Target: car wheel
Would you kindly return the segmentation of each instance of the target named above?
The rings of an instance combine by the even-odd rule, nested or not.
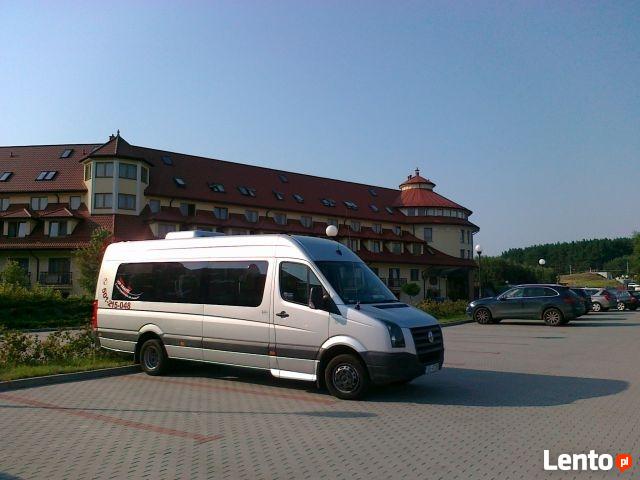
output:
[[[325,378],[325,384],[332,395],[338,398],[348,400],[354,400],[362,397],[366,391],[369,385],[369,378],[366,370],[359,358],[351,354],[342,354],[335,357],[329,362],[324,372]]]
[[[561,311],[556,308],[550,308],[545,310],[543,314],[543,319],[545,323],[549,326],[554,326],[554,327],[562,325],[563,321],[564,321],[564,317]]]
[[[618,302],[617,306],[617,310],[620,311],[624,311],[626,307],[624,303],[625,302]]]
[[[592,305],[592,310],[595,312],[599,312],[602,310],[602,306],[601,304],[597,302],[593,302]]]
[[[488,324],[493,323],[493,321],[491,313],[487,308],[478,308],[474,313],[474,319],[478,324],[482,324],[484,325]]]
[[[142,346],[140,352],[140,364],[143,371],[148,374],[154,376],[163,374],[166,370],[169,361],[163,345],[159,339],[148,339]]]

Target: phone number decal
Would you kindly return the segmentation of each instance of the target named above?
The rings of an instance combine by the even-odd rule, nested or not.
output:
[[[130,310],[131,308],[131,302],[120,301],[116,301],[109,299],[108,293],[106,288],[102,288],[102,297],[105,301],[108,308]]]

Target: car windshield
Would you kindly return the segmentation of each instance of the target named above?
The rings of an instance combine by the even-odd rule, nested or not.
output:
[[[391,291],[387,288],[377,275],[361,262],[335,261],[317,261],[316,264],[322,273],[345,304],[366,303],[386,303],[398,301]]]

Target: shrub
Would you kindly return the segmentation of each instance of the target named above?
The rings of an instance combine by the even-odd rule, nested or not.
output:
[[[28,287],[30,282],[27,273],[17,262],[13,261],[8,261],[3,271],[1,272],[0,277],[2,284],[7,285],[13,286]]]
[[[75,255],[79,270],[80,270],[79,283],[89,294],[93,295],[95,291],[100,268],[105,249],[110,242],[111,232],[102,228],[98,228],[92,232],[90,241],[88,245],[78,250]]]
[[[437,302],[432,300],[426,300],[419,303],[417,307],[432,315],[437,318],[447,318],[456,316],[460,316],[465,314],[468,302],[464,300],[459,300],[455,301],[447,300],[441,302]]]
[[[415,296],[420,292],[420,286],[416,283],[407,283],[403,285],[402,284],[401,291],[407,295],[412,299]]]

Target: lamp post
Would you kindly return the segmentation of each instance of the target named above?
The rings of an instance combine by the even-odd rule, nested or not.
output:
[[[478,278],[479,294],[479,298],[482,298],[482,292],[481,277],[480,272],[481,274],[481,262],[482,248],[480,244],[475,245],[475,250],[478,256]]]
[[[545,267],[543,266],[546,264],[546,260],[544,258],[540,258],[538,262],[541,267]]]

